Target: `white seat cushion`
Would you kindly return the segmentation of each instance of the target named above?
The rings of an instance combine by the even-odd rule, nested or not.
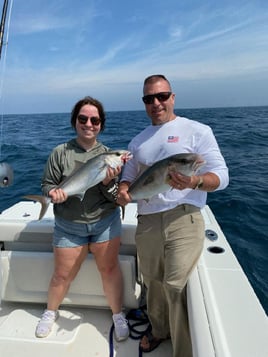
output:
[[[13,252],[1,251],[1,258],[2,282],[0,287],[1,291],[2,299],[8,301],[45,303],[47,300],[47,293],[50,279],[53,272],[53,253],[47,252],[29,252],[17,251]],[[63,302],[63,304],[84,306],[82,305],[101,307],[108,307],[106,298],[103,292],[101,278],[96,266],[93,256],[90,253],[82,266],[68,293]],[[120,255],[119,259],[124,281],[124,290],[123,303],[126,308],[137,308],[139,305],[141,293],[140,285],[136,281],[136,276],[135,257],[126,255]]]

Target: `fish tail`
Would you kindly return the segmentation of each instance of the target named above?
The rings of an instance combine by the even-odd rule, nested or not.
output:
[[[51,201],[52,200],[48,197],[39,195],[26,195],[28,196],[24,196],[24,198],[38,202],[41,204],[41,208],[39,216],[39,218],[37,219],[41,220],[44,216],[47,211],[48,208]]]

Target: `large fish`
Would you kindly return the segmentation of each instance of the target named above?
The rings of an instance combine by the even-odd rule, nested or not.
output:
[[[89,188],[94,186],[104,180],[107,174],[107,170],[109,167],[114,168],[124,165],[132,156],[130,152],[125,150],[114,150],[116,151],[111,151],[100,154],[93,158],[89,160],[81,166],[57,186],[56,188],[61,188],[69,196],[78,196],[82,202],[85,193]],[[24,198],[40,202],[42,206],[40,211],[39,220],[42,219],[46,212],[51,201],[50,197],[45,196],[33,195],[28,195]]]
[[[200,155],[193,153],[181,153],[170,156],[155,163],[151,166],[146,169],[129,187],[128,192],[133,200],[142,199],[149,200],[153,196],[157,194],[165,192],[171,189],[169,182],[171,178],[170,176],[170,172],[178,172],[186,176],[191,176],[195,174],[198,170],[205,162]]]
[[[1,163],[0,164],[0,187],[6,187],[10,186],[13,182],[13,170],[10,165],[4,162],[3,162]]]

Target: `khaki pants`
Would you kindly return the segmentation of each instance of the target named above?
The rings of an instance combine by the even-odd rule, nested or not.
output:
[[[183,204],[173,209],[163,212],[153,214],[138,216],[138,225],[136,235],[136,241],[141,270],[147,290],[147,304],[148,316],[152,326],[152,333],[155,337],[162,338],[171,337],[173,349],[173,357],[192,357],[192,351],[188,321],[186,297],[186,284],[190,274],[196,265],[202,251],[204,240],[204,222],[199,208],[187,204]]]

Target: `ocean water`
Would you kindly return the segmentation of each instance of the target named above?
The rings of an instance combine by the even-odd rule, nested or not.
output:
[[[213,211],[231,246],[265,310],[268,314],[268,186],[267,182],[268,174],[268,107],[241,107],[235,108],[177,109],[176,114],[200,121],[211,126],[213,130],[230,171],[230,185],[223,191],[208,194],[208,203]],[[75,134],[70,125],[70,117],[68,113],[52,114],[10,115],[3,116],[0,162],[6,161],[13,167],[15,176],[13,185],[7,188],[0,188],[0,212],[21,200],[22,196],[28,194],[40,194],[40,183],[44,165],[51,150],[58,144],[72,138]],[[106,129],[99,139],[106,145],[112,148],[127,148],[128,142],[150,122],[144,111],[122,111],[118,112],[107,112]]]

